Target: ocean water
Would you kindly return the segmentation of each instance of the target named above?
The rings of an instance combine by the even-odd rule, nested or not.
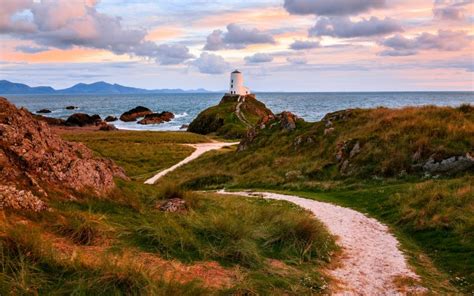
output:
[[[222,97],[223,93],[208,93],[204,94],[156,94],[134,95],[5,95],[9,100],[19,107],[24,107],[33,112],[45,108],[52,111],[48,116],[66,119],[70,115],[77,112],[92,114],[98,114],[103,118],[109,115],[119,116],[124,112],[139,105],[145,106],[157,112],[170,111],[175,114],[175,119],[170,122],[154,125],[140,125],[134,122],[127,123],[119,121],[112,123],[120,129],[137,130],[179,130],[183,124],[188,124],[203,110],[218,103]],[[349,108],[369,108],[381,106],[396,108],[407,106],[434,105],[443,106],[458,106],[465,103],[474,104],[474,92],[370,92],[364,93],[358,92],[356,93],[257,93],[257,99],[265,103],[273,112],[290,111],[294,113],[308,121],[318,121],[327,113]],[[78,106],[77,110],[66,110],[65,107],[71,105]]]

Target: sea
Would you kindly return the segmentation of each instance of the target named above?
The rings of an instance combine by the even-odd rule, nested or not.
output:
[[[177,94],[93,95],[3,95],[18,107],[24,107],[33,112],[43,109],[48,109],[53,112],[45,115],[47,116],[65,119],[72,114],[78,112],[90,114],[97,114],[104,118],[109,115],[119,117],[122,113],[139,105],[147,107],[156,112],[169,111],[175,113],[175,119],[166,123],[151,125],[141,125],[134,122],[127,122],[117,121],[113,123],[117,128],[127,130],[177,131],[184,125],[188,124],[203,110],[218,103],[222,97],[223,93],[187,93]],[[320,120],[327,113],[350,108],[372,108],[380,106],[394,108],[399,108],[407,106],[435,105],[440,106],[458,106],[462,104],[474,104],[474,92],[377,92],[285,93],[276,93],[264,92],[256,94],[258,100],[262,101],[275,113],[283,111],[291,111],[306,120],[312,122]],[[65,107],[70,105],[77,106],[77,110],[66,110]]]

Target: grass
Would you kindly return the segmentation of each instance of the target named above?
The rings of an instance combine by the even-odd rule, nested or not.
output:
[[[242,138],[245,134],[247,130],[246,124],[242,123],[235,113],[236,107],[238,103],[236,99],[240,96],[225,96],[218,105],[209,108],[201,112],[194,121],[190,123],[189,130],[190,131],[201,134],[212,134],[229,139],[235,139]],[[241,113],[251,124],[255,125],[262,117],[272,113],[264,104],[257,100],[252,96],[250,95],[246,97],[246,101],[241,104]]]
[[[151,176],[158,171],[169,167],[187,157],[193,152],[194,148],[184,145],[175,145],[180,144],[209,142],[210,140],[204,136],[183,132],[172,132],[168,133],[158,132],[150,132],[118,131],[116,132],[99,132],[77,133],[67,133],[62,135],[66,140],[80,142],[85,144],[99,155],[105,157],[113,159],[116,163],[124,168],[128,176],[134,179],[143,180]]]
[[[52,210],[42,213],[6,212],[0,224],[0,294],[68,294],[91,295],[181,295],[278,294],[297,295],[326,293],[328,288],[327,278],[321,271],[331,260],[337,249],[333,238],[322,225],[308,213],[290,203],[190,192],[172,182],[158,186],[145,185],[139,180],[125,181],[117,180],[117,189],[106,198],[98,198],[88,193],[78,194],[76,200],[69,200],[54,192],[49,192],[49,205]],[[99,133],[63,134],[69,140],[82,141],[99,155],[112,156],[115,161],[129,165],[128,174],[140,149],[126,151],[134,142],[143,147],[206,140],[206,138],[185,133],[171,133],[168,140],[165,133],[143,133],[127,132]],[[233,274],[230,286],[207,287],[200,280],[199,267],[194,281],[178,281],[166,275],[166,271],[142,259],[166,260],[183,268],[177,272],[187,274],[197,265],[215,264],[226,273]],[[166,213],[156,209],[164,200],[178,197],[187,201],[187,211],[178,213]],[[149,153],[150,161],[165,161]],[[173,149],[175,160],[181,151]],[[219,282],[219,275],[212,279]]]

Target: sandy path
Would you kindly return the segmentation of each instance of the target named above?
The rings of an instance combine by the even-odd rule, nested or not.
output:
[[[240,143],[214,142],[210,143],[190,144],[184,144],[190,146],[196,149],[192,154],[180,162],[169,168],[161,171],[151,178],[143,182],[146,184],[154,184],[159,179],[170,172],[187,163],[197,158],[201,155],[209,151],[224,148],[222,147],[229,146],[238,144]]]
[[[407,293],[423,292],[423,288],[419,286],[405,287],[400,283],[394,283],[394,279],[412,279],[416,281],[418,277],[409,267],[404,256],[398,247],[398,242],[386,226],[374,219],[354,210],[327,203],[307,199],[294,196],[262,192],[228,192],[220,191],[219,193],[248,196],[258,196],[269,199],[284,200],[291,202],[311,211],[316,217],[326,225],[330,232],[338,237],[338,243],[343,249],[340,266],[328,271],[340,284],[336,291],[331,295],[403,295]]]
[[[241,113],[241,109],[240,108],[243,102],[245,102],[245,97],[241,96],[239,96],[238,101],[238,105],[237,103],[235,113],[238,118],[247,128],[251,128],[252,126],[252,124],[248,122],[243,113]]]

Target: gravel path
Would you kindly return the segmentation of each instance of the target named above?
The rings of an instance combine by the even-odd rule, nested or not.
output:
[[[416,281],[418,277],[409,267],[404,256],[398,247],[398,241],[389,231],[387,227],[376,220],[354,210],[327,203],[316,201],[295,196],[263,192],[228,192],[220,191],[219,193],[248,196],[256,196],[269,199],[286,200],[309,210],[321,221],[326,225],[330,232],[338,237],[338,243],[342,248],[341,265],[329,271],[332,276],[340,283],[333,295],[402,295],[423,292],[424,288],[419,286],[403,287],[404,283],[394,283],[394,279],[412,279]]]
[[[229,146],[238,144],[240,143],[214,142],[209,143],[191,144],[184,144],[190,146],[196,149],[192,154],[180,162],[169,168],[161,171],[151,178],[143,182],[146,184],[154,184],[159,179],[170,172],[187,163],[197,158],[203,154],[209,151],[224,148],[222,147]]]

